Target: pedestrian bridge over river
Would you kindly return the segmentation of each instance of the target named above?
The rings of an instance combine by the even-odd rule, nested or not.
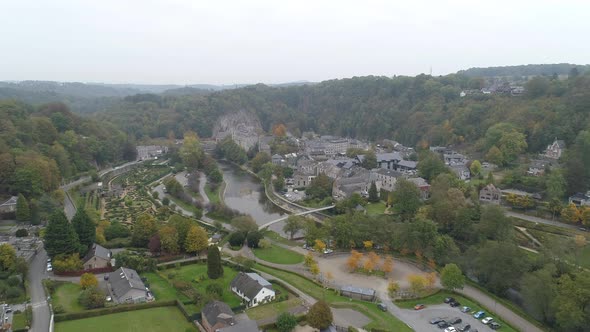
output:
[[[291,214],[269,222],[260,226],[259,225],[259,230],[261,230],[269,226],[284,220],[288,219],[289,216],[300,216],[331,209],[335,207],[335,205],[331,205],[325,207],[309,210],[297,213]]]

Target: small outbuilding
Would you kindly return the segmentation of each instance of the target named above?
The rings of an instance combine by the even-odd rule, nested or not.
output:
[[[376,290],[369,288],[364,288],[349,285],[340,287],[340,295],[348,297],[359,300],[368,301],[374,301],[376,297]]]

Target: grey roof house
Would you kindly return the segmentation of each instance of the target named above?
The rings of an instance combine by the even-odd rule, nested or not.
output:
[[[0,205],[0,213],[4,213],[15,212],[16,210],[16,206],[18,198],[17,196],[12,196],[12,197]]]
[[[135,270],[122,267],[108,275],[108,279],[109,291],[111,292],[113,300],[119,303],[140,303],[154,300],[153,296],[146,287],[139,275]]]
[[[247,273],[241,272],[231,281],[230,286],[231,290],[241,298],[248,307],[253,307],[262,303],[266,303],[275,299],[275,292],[271,284],[266,280],[256,273]]]
[[[110,267],[111,263],[112,254],[110,250],[103,247],[95,243],[94,243],[82,260],[84,269],[87,270]]]
[[[200,329],[209,332],[232,332],[236,331],[251,332],[258,332],[259,330],[256,321],[247,319],[245,320],[236,320],[234,312],[231,309],[226,303],[215,300],[206,304],[201,313],[201,324]]]

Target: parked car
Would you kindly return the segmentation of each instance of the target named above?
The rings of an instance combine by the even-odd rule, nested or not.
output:
[[[380,303],[379,302],[378,307],[381,311],[386,312],[388,310],[386,305],[384,303]]]
[[[458,324],[462,322],[462,319],[458,317],[455,317],[453,318],[448,322],[453,325]]]
[[[473,315],[474,318],[479,319],[483,317],[484,317],[485,313],[484,311],[479,311],[474,314]]]
[[[47,264],[47,268],[46,271],[48,272],[52,272],[52,265],[51,264]]]
[[[471,325],[466,323],[464,324],[463,324],[457,327],[457,330],[461,332],[466,332],[470,331],[471,326],[469,326]]]
[[[6,306],[5,308],[5,312],[7,313],[11,313],[13,311],[11,307],[10,306]]]
[[[425,305],[423,304],[417,304],[414,306],[414,310],[420,310],[425,308]]]
[[[333,250],[328,248],[324,249],[323,253],[325,254],[329,254],[333,252]]]
[[[447,297],[444,299],[444,303],[448,303],[453,302],[456,300],[452,297]]]
[[[493,318],[491,317],[487,317],[483,319],[482,318],[481,322],[486,325],[491,323],[493,322]]]
[[[457,330],[452,326],[451,326],[447,328],[443,331],[446,332],[457,332]]]
[[[445,319],[438,317],[434,317],[436,318],[432,318],[429,322],[431,324],[437,324]]]
[[[110,296],[108,296],[104,299],[108,302],[111,302],[112,301],[112,297]]]
[[[443,320],[441,321],[436,325],[441,329],[443,329],[449,327],[449,325],[446,321]]]
[[[470,312],[471,310],[471,308],[466,306],[464,306],[461,308],[461,312],[466,313]]]
[[[489,324],[490,328],[494,330],[498,330],[501,326],[500,324],[496,322],[493,322]]]
[[[460,303],[456,301],[453,301],[448,304],[452,307],[457,307],[461,305]]]

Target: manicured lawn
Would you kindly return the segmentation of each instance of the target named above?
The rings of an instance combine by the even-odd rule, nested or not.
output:
[[[161,277],[157,274],[153,272],[149,272],[144,274],[143,272],[142,277],[146,277],[150,289],[154,295],[157,301],[162,301],[173,300],[177,298],[183,300],[183,295],[179,293],[167,280]]]
[[[17,330],[24,329],[26,326],[26,321],[25,314],[23,313],[13,314],[12,329],[13,330]]]
[[[288,300],[279,302],[274,302],[258,306],[247,310],[246,312],[249,318],[255,320],[277,316],[281,313],[285,312],[302,304],[302,300],[298,298],[293,298]]]
[[[273,244],[270,248],[257,248],[253,250],[256,257],[263,260],[273,263],[280,264],[297,264],[303,262],[304,258],[301,254],[295,252]]]
[[[473,313],[482,310],[486,312],[486,317],[490,316],[494,317],[494,320],[498,322],[502,325],[501,331],[505,331],[516,332],[513,328],[508,325],[503,321],[489,309],[482,306],[478,303],[457,294],[451,293],[444,291],[439,292],[427,297],[416,300],[406,301],[396,301],[396,305],[402,308],[408,309],[412,309],[417,303],[428,305],[439,304],[443,304],[446,297],[452,297],[456,299],[463,306],[467,306],[471,308],[471,313]]]
[[[161,274],[169,280],[170,273],[174,275],[174,279],[190,282],[194,288],[198,290],[202,294],[206,294],[206,287],[213,283],[220,283],[223,289],[223,295],[221,300],[226,303],[231,307],[239,306],[241,303],[239,298],[231,292],[229,285],[238,273],[239,272],[229,267],[224,266],[224,273],[223,277],[217,280],[212,280],[207,277],[207,266],[204,264],[192,264],[190,265],[183,266],[179,269],[174,268],[161,271]],[[202,275],[204,280],[199,280]],[[170,286],[173,291],[174,289],[171,284]]]
[[[287,239],[288,238],[283,237],[277,233],[269,230],[264,233],[265,237],[267,237],[276,242],[287,245],[292,246],[301,246],[301,243]]]
[[[408,332],[412,330],[401,321],[389,313],[380,311],[374,303],[365,302],[351,299],[346,297],[342,297],[332,290],[327,290],[310,280],[300,275],[256,264],[256,269],[274,276],[288,283],[294,287],[317,299],[323,299],[336,307],[345,308],[350,308],[364,313],[373,320],[364,328],[373,329],[379,329],[387,331],[395,331]]]
[[[84,309],[78,302],[78,298],[82,290],[79,284],[72,283],[65,283],[57,287],[53,296],[53,305],[61,305],[67,313],[84,311]]]
[[[386,208],[385,203],[386,202],[380,201],[376,203],[369,203],[365,206],[368,215],[380,215],[384,214],[385,208]]]
[[[220,202],[219,189],[220,191],[221,186],[217,186],[217,189],[214,191],[212,191],[210,185],[208,184],[206,184],[204,190],[205,188],[205,192],[211,203],[219,204]]]
[[[55,332],[77,332],[81,331],[88,332],[120,331],[133,332],[158,332],[181,331],[198,331],[195,327],[189,323],[176,307],[173,306],[169,307],[164,307],[147,309],[114,314],[56,323],[55,328]]]

